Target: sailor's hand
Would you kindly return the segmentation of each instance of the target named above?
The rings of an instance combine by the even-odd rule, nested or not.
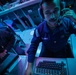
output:
[[[72,10],[68,8],[65,8],[61,10],[64,12],[63,17],[67,17],[71,19],[72,21],[76,22],[76,13]]]

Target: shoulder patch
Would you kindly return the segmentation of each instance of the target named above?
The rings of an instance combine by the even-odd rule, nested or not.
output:
[[[40,36],[38,30],[36,29],[35,31],[36,37],[39,37]]]

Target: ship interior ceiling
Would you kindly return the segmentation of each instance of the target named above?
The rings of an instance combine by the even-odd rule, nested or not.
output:
[[[27,63],[27,59],[26,52],[28,49],[30,45],[32,37],[33,37],[33,34],[35,29],[43,20],[43,19],[40,14],[39,8],[41,0],[18,0],[20,1],[16,3],[11,6],[9,5],[13,2],[8,2],[10,3],[7,5],[6,6],[6,2],[10,1],[8,0],[4,3],[2,5],[1,1],[3,0],[0,0],[0,29],[2,29],[3,31],[3,29],[13,33],[13,34],[15,37],[15,41],[14,45],[10,51],[9,51],[7,56],[5,57],[4,58],[1,62],[0,60],[0,75],[24,75],[24,72],[27,66],[26,67]],[[69,44],[70,43],[74,57],[75,59],[76,57],[76,36],[72,34],[68,40]],[[76,12],[76,0],[61,0],[62,3],[64,1],[66,3],[65,7],[68,7],[72,9]],[[42,44],[40,43],[36,53],[36,57],[38,57],[40,53],[41,47]],[[76,73],[74,74],[71,75],[75,75],[76,75]],[[13,1],[14,3],[14,0],[12,0]],[[72,74],[68,74],[70,75]],[[75,65],[76,67],[76,64]]]

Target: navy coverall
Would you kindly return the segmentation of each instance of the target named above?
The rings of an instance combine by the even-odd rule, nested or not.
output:
[[[73,22],[68,18],[66,18],[60,17],[58,21],[57,27],[52,31],[53,30],[50,30],[48,26],[46,21],[44,21],[39,25],[37,27],[34,32],[34,34],[33,38],[31,42],[30,48],[28,50],[28,62],[33,62],[34,60],[36,51],[38,46],[41,41],[42,43],[42,49],[40,55],[40,56],[49,57],[64,57],[62,58],[67,57],[66,52],[66,47],[68,39],[71,33],[72,34],[76,34],[76,26],[74,22]]]

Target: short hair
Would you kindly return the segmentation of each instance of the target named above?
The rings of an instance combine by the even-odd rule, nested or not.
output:
[[[49,3],[53,2],[54,0],[42,0],[40,4],[41,7],[44,2]],[[60,4],[60,0],[56,0],[54,1],[57,1],[58,4]]]
[[[42,0],[40,4],[42,7],[42,5],[45,1],[46,3],[49,2],[53,2],[53,0]]]

